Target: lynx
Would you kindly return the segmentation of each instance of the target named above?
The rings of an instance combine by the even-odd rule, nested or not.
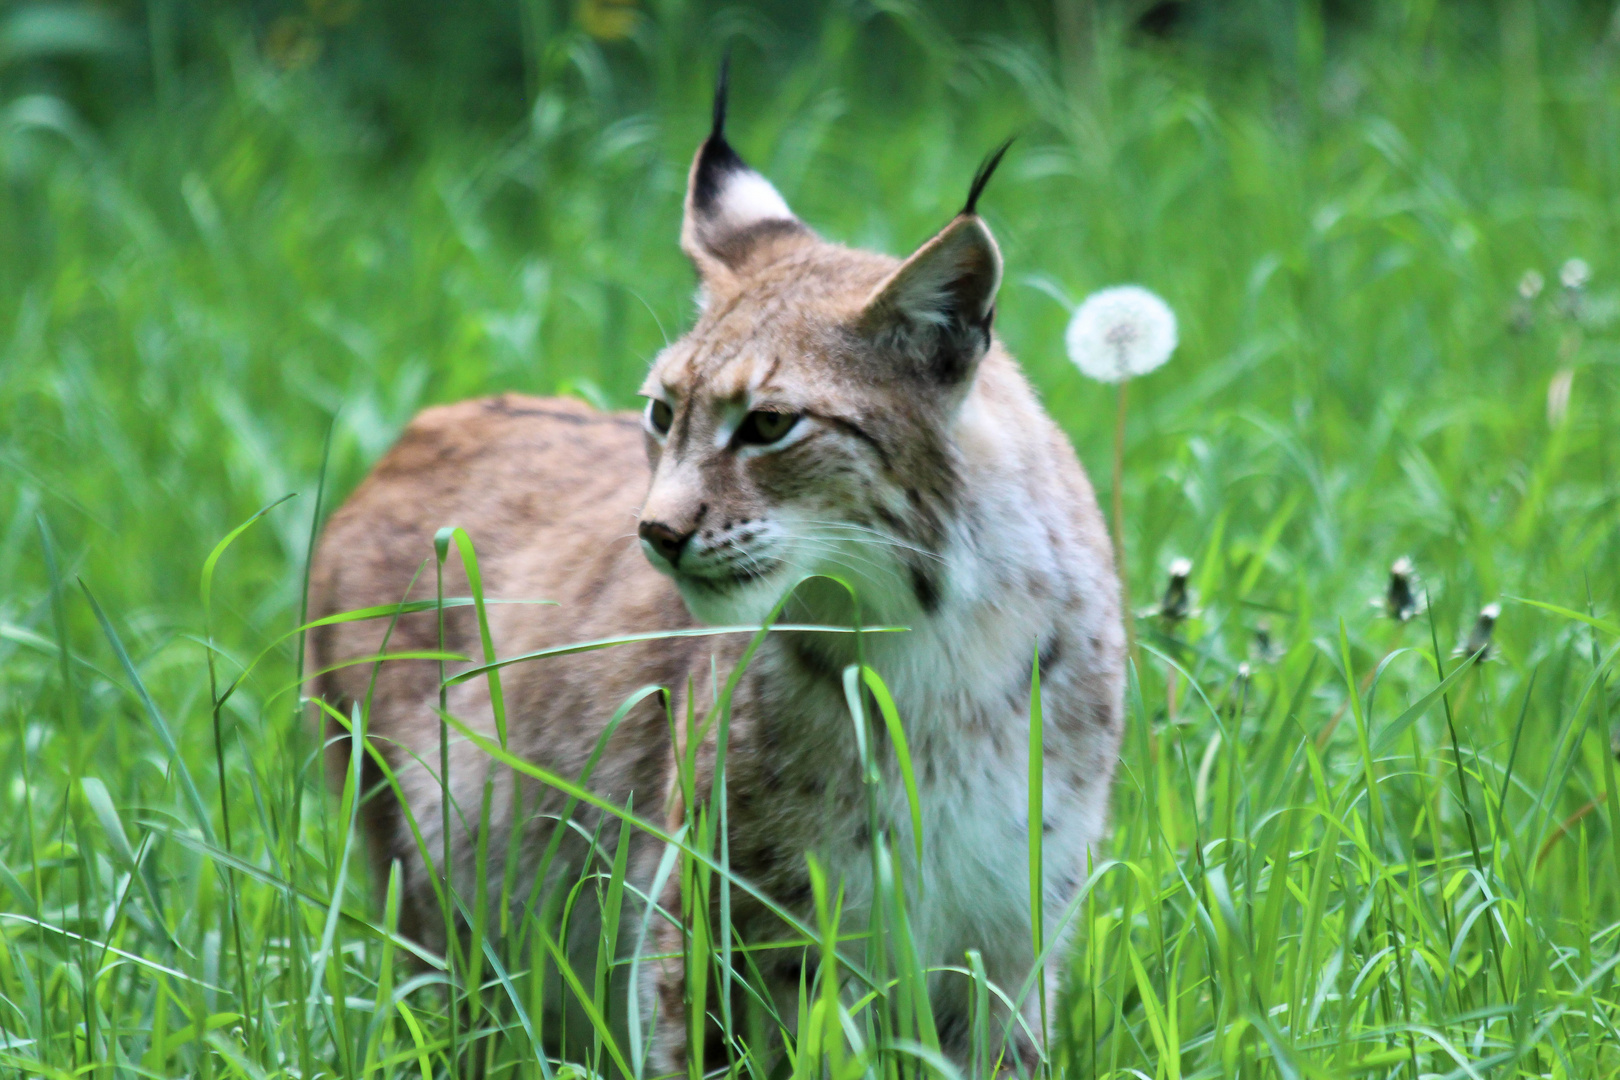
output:
[[[1031,667],[1038,656],[1044,715],[1044,913],[1053,921],[1086,880],[1088,856],[1103,834],[1121,730],[1124,636],[1112,550],[1091,488],[1071,447],[991,330],[1003,259],[976,204],[1000,154],[980,168],[963,211],[904,261],[822,240],[726,142],[723,79],[711,130],[690,167],[680,239],[701,280],[696,325],[657,356],[642,388],[644,413],[600,413],[574,401],[505,395],[424,410],[325,528],[312,575],[313,616],[435,596],[433,538],[440,526],[462,525],[477,544],[485,593],[500,599],[546,598],[557,606],[491,605],[492,642],[501,657],[634,632],[761,624],[791,591],[781,619],[796,625],[906,627],[861,637],[865,660],[893,694],[912,756],[925,843],[917,864],[909,807],[886,745],[876,748],[888,776],[881,828],[917,898],[911,926],[924,967],[962,966],[965,950],[979,949],[991,980],[1015,994],[1034,966],[1026,851]],[[768,633],[734,686],[725,777],[731,870],[785,909],[813,920],[809,855],[843,888],[846,928],[862,925],[873,894],[870,821],[844,673],[856,659],[855,634],[808,631]],[[663,638],[510,666],[503,674],[510,751],[565,777],[580,777],[616,709],[647,683],[668,688],[625,714],[589,776],[590,790],[648,817],[680,813],[670,717],[705,709],[739,663],[748,635]],[[440,614],[420,610],[400,617],[324,626],[310,640],[316,693],[344,717],[365,706],[374,757],[365,761],[363,824],[376,872],[401,874],[401,929],[430,948],[445,948],[444,919],[422,851],[441,851],[439,665],[422,659],[339,665],[371,654],[439,648]],[[553,790],[494,783],[486,875],[498,875],[509,842],[519,854],[513,898],[525,898],[565,800]],[[499,880],[477,893],[476,823],[492,761],[467,738],[449,740],[452,878],[462,897],[502,895]],[[649,1072],[685,1070],[689,1028],[683,971],[669,960],[646,963],[636,1001],[653,1026]],[[942,1048],[960,1063],[969,1054],[969,979],[937,971],[929,988]],[[804,952],[784,948],[754,955],[786,1026],[795,1019]],[[448,689],[447,711],[480,732],[495,730],[487,681],[476,677]],[[781,938],[782,922],[744,890],[731,891],[731,922],[745,941]],[[1026,1000],[1009,1048],[1029,1062],[1039,1053],[1039,997],[1057,992],[1056,976]],[[651,888],[665,846],[637,831],[629,843],[628,877],[644,893]],[[443,611],[444,647],[471,658],[483,655],[472,610]],[[571,883],[595,855],[571,829],[547,878]],[[697,750],[699,801],[712,795],[714,730]],[[614,852],[617,818],[594,814],[583,831]],[[593,957],[597,933],[578,917],[567,946]],[[444,595],[465,595],[469,585],[454,556],[445,563]],[[657,953],[680,955],[681,928],[661,918]],[[348,735],[329,728],[334,757],[347,762]],[[661,901],[679,913],[677,885]]]

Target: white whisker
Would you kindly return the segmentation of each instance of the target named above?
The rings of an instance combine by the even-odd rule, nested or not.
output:
[[[823,555],[828,562],[851,569],[858,569],[863,566],[879,574],[892,571],[892,566],[871,558],[863,558],[839,543],[810,536],[801,535],[794,538],[799,543]]]
[[[891,535],[870,527],[848,522],[814,519],[802,521],[802,524],[818,528],[818,530],[846,534],[839,539],[862,543],[892,547],[942,562],[943,558],[940,554],[896,538]]]

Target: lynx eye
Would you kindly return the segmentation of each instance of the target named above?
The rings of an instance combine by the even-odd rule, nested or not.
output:
[[[752,411],[746,416],[736,432],[736,438],[739,444],[762,446],[773,444],[785,438],[799,422],[801,416],[795,413],[771,411]]]
[[[673,409],[668,403],[658,399],[650,399],[646,411],[646,421],[649,428],[658,436],[663,436],[667,434],[673,421]]]

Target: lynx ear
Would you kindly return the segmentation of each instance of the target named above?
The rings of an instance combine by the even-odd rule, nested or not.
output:
[[[965,208],[938,234],[927,242],[877,287],[859,314],[858,329],[879,347],[899,352],[931,376],[951,384],[969,376],[989,346],[995,299],[1002,275],[1002,258],[989,229],[976,212],[977,200],[1012,140],[1008,140],[984,160],[974,178]]]
[[[715,96],[712,131],[697,152],[690,170],[681,237],[682,247],[707,284],[716,284],[745,270],[751,264],[767,262],[784,248],[812,238],[812,232],[795,217],[783,198],[765,178],[745,164],[724,137],[729,60],[723,60]]]
[[[902,353],[942,382],[956,382],[970,373],[989,346],[995,297],[1003,271],[999,250],[987,227],[977,215],[967,214],[959,216],[909,258],[881,284],[864,306],[857,325],[863,334],[882,347]]]

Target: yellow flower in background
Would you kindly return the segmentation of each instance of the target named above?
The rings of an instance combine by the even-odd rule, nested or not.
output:
[[[303,13],[279,15],[270,25],[264,39],[265,55],[283,71],[294,71],[309,67],[321,58],[325,47],[323,28],[336,28],[353,21],[360,9],[360,0],[303,0]]]
[[[323,49],[323,40],[311,20],[303,16],[284,15],[279,17],[269,26],[264,39],[264,51],[269,60],[284,71],[294,71],[309,67],[319,59]]]
[[[577,19],[582,28],[593,37],[605,41],[613,41],[625,39],[632,33],[639,19],[640,14],[636,6],[636,0],[580,0],[577,10]]]

